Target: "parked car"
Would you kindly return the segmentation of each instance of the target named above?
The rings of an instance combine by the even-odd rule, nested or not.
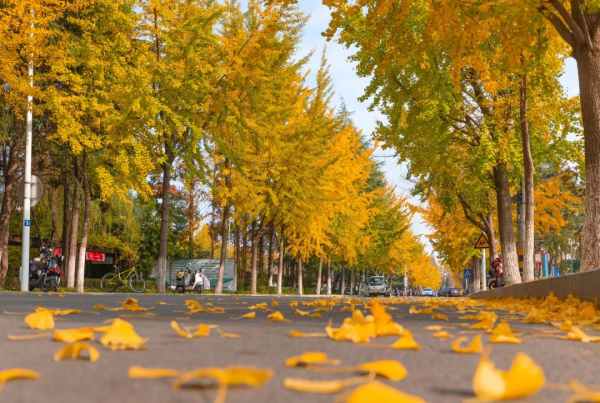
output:
[[[449,297],[460,297],[460,291],[456,288],[453,288],[449,289]]]
[[[434,295],[434,291],[430,288],[424,288],[422,292],[422,296],[428,296],[433,297]]]
[[[449,297],[449,292],[450,288],[448,287],[444,287],[439,290],[438,295],[440,297]]]
[[[368,279],[366,284],[362,287],[363,291],[363,295],[368,296],[385,296],[389,297],[391,293],[391,290],[387,283],[387,282],[383,276],[372,276],[368,278]]]

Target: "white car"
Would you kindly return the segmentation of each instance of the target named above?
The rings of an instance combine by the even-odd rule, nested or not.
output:
[[[390,297],[390,290],[388,286],[387,282],[383,276],[373,276],[369,277],[367,283],[364,284],[363,289],[363,295],[368,296],[379,296]]]
[[[422,292],[422,296],[428,296],[432,297],[436,295],[435,294],[434,291],[430,288],[424,288]]]

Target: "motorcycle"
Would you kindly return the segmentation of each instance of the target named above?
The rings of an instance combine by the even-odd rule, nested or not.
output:
[[[40,256],[30,261],[29,270],[29,290],[32,291],[36,288],[40,288],[42,292],[57,291],[61,278],[64,273],[61,269],[61,264],[64,256],[57,255],[50,258],[51,254],[50,250],[45,248],[40,252]]]
[[[502,262],[501,258],[496,258],[491,266],[490,277],[494,277],[488,282],[488,289],[492,289],[504,286],[504,283],[502,273],[503,273],[502,266]]]
[[[187,291],[195,291],[200,294],[203,292],[204,284],[202,272],[194,270],[189,264],[185,268],[178,272],[177,277],[176,290],[180,293],[184,293]]]

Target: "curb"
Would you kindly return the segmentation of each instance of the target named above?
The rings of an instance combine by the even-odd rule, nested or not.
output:
[[[556,297],[562,300],[567,299],[569,295],[578,298],[583,301],[594,301],[600,298],[600,269],[594,269],[594,270],[537,280],[529,282],[478,292],[471,295],[472,298],[505,298],[509,297],[522,298],[543,298],[548,297],[552,291]]]

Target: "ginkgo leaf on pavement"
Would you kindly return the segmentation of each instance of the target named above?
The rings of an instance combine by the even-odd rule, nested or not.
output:
[[[319,313],[316,313],[309,315],[311,318],[322,318],[322,315]]]
[[[488,348],[482,355],[476,370],[473,380],[473,386],[476,397],[481,400],[486,401],[511,400],[525,398],[538,392],[545,385],[545,378],[543,370],[537,365],[533,361],[530,357],[522,353],[518,353],[508,371],[497,370],[493,362],[488,359],[492,349]]]
[[[338,365],[340,362],[340,360],[329,360],[326,353],[316,352],[309,352],[297,356],[291,357],[285,360],[285,365],[289,367],[303,366],[309,364],[317,364]]]
[[[272,300],[271,305],[271,307],[279,307],[279,302],[276,300]]]
[[[375,375],[373,372],[365,376],[336,380],[309,380],[303,379],[285,378],[283,384],[285,388],[300,392],[322,394],[337,393],[349,387],[367,382],[373,380]]]
[[[13,369],[0,370],[0,392],[3,388],[5,383],[8,381],[16,379],[38,379],[42,377],[38,372],[26,369],[18,368],[11,368]]]
[[[517,344],[521,344],[521,340],[514,336],[513,332],[508,323],[499,323],[493,331],[488,342],[493,343]]]
[[[295,315],[303,316],[307,316],[311,313],[308,311],[303,311],[299,309],[296,309],[295,311]]]
[[[246,319],[253,319],[256,317],[256,313],[257,312],[253,311],[238,317],[234,318],[234,317],[229,318],[233,320]]]
[[[11,340],[27,340],[51,336],[54,334],[52,333],[35,333],[37,334],[19,335],[8,335],[8,339]]]
[[[183,372],[179,371],[170,369],[154,368],[130,367],[128,373],[129,378],[154,378],[177,377]]]
[[[206,378],[211,379],[216,383],[223,386],[244,385],[256,387],[260,386],[272,378],[273,372],[269,369],[263,369],[251,367],[236,366],[232,366],[224,369],[213,367],[204,368],[182,373],[179,377],[173,384],[174,389],[178,389],[195,380],[201,380]]]
[[[32,329],[37,329],[44,330],[53,329],[55,325],[54,318],[54,313],[49,310],[40,310],[42,311],[37,311],[26,316],[24,320],[27,325]]]
[[[398,381],[405,378],[407,373],[406,369],[400,362],[393,360],[383,360],[366,363],[357,366],[358,369],[369,372],[374,372],[378,375],[388,379],[392,381]]]
[[[284,318],[281,312],[277,311],[267,316],[267,321],[274,322],[292,322],[289,320]]]
[[[141,337],[135,332],[132,324],[117,318],[111,324],[108,329],[100,340],[100,343],[107,347],[118,349],[135,349],[140,346],[148,340]]]
[[[488,330],[493,328],[495,324],[495,321],[491,319],[485,319],[480,322],[473,324],[469,326],[471,329],[484,329]]]
[[[290,330],[288,336],[293,337],[327,337],[327,334],[325,333],[304,333],[293,330]]]
[[[420,350],[420,345],[415,341],[411,332],[406,330],[406,333],[395,342],[389,347],[395,349],[418,350]]]
[[[267,307],[267,303],[265,302],[266,303],[261,303],[250,306],[248,309],[266,309]]]
[[[79,329],[59,330],[54,330],[54,340],[64,342],[71,343],[84,340],[94,340],[94,328],[77,328]]]
[[[98,359],[100,355],[98,351],[93,347],[87,343],[78,342],[67,345],[61,348],[54,356],[54,361],[58,361],[62,359],[78,359],[83,352],[87,351],[89,355],[89,361],[94,362]]]
[[[123,309],[133,311],[146,311],[152,308],[143,308],[139,306],[138,305],[138,300],[135,299],[131,297],[128,297],[126,301],[117,301],[122,304]]]
[[[449,338],[453,337],[447,332],[445,331],[440,331],[431,335],[434,337],[439,338],[445,339],[443,338]]]
[[[188,338],[194,338],[205,337],[210,335],[210,327],[203,324],[199,324],[195,333],[192,333],[187,330],[182,330],[179,326],[176,321],[172,321],[171,326],[181,337]]]
[[[453,351],[464,354],[475,353],[479,353],[483,352],[483,346],[481,340],[481,335],[476,335],[473,339],[470,344],[466,347],[460,347],[461,343],[467,340],[467,337],[460,337],[452,342],[451,347]]]
[[[95,304],[97,305],[94,305],[93,309],[104,310],[106,310],[106,307],[105,306],[100,304]]]
[[[425,401],[417,396],[409,395],[394,388],[378,381],[372,381],[360,386],[353,390],[345,401],[347,403],[370,403],[374,402],[407,403],[425,403]]]
[[[442,314],[437,313],[432,315],[432,319],[436,319],[443,320],[447,321],[449,316]]]

